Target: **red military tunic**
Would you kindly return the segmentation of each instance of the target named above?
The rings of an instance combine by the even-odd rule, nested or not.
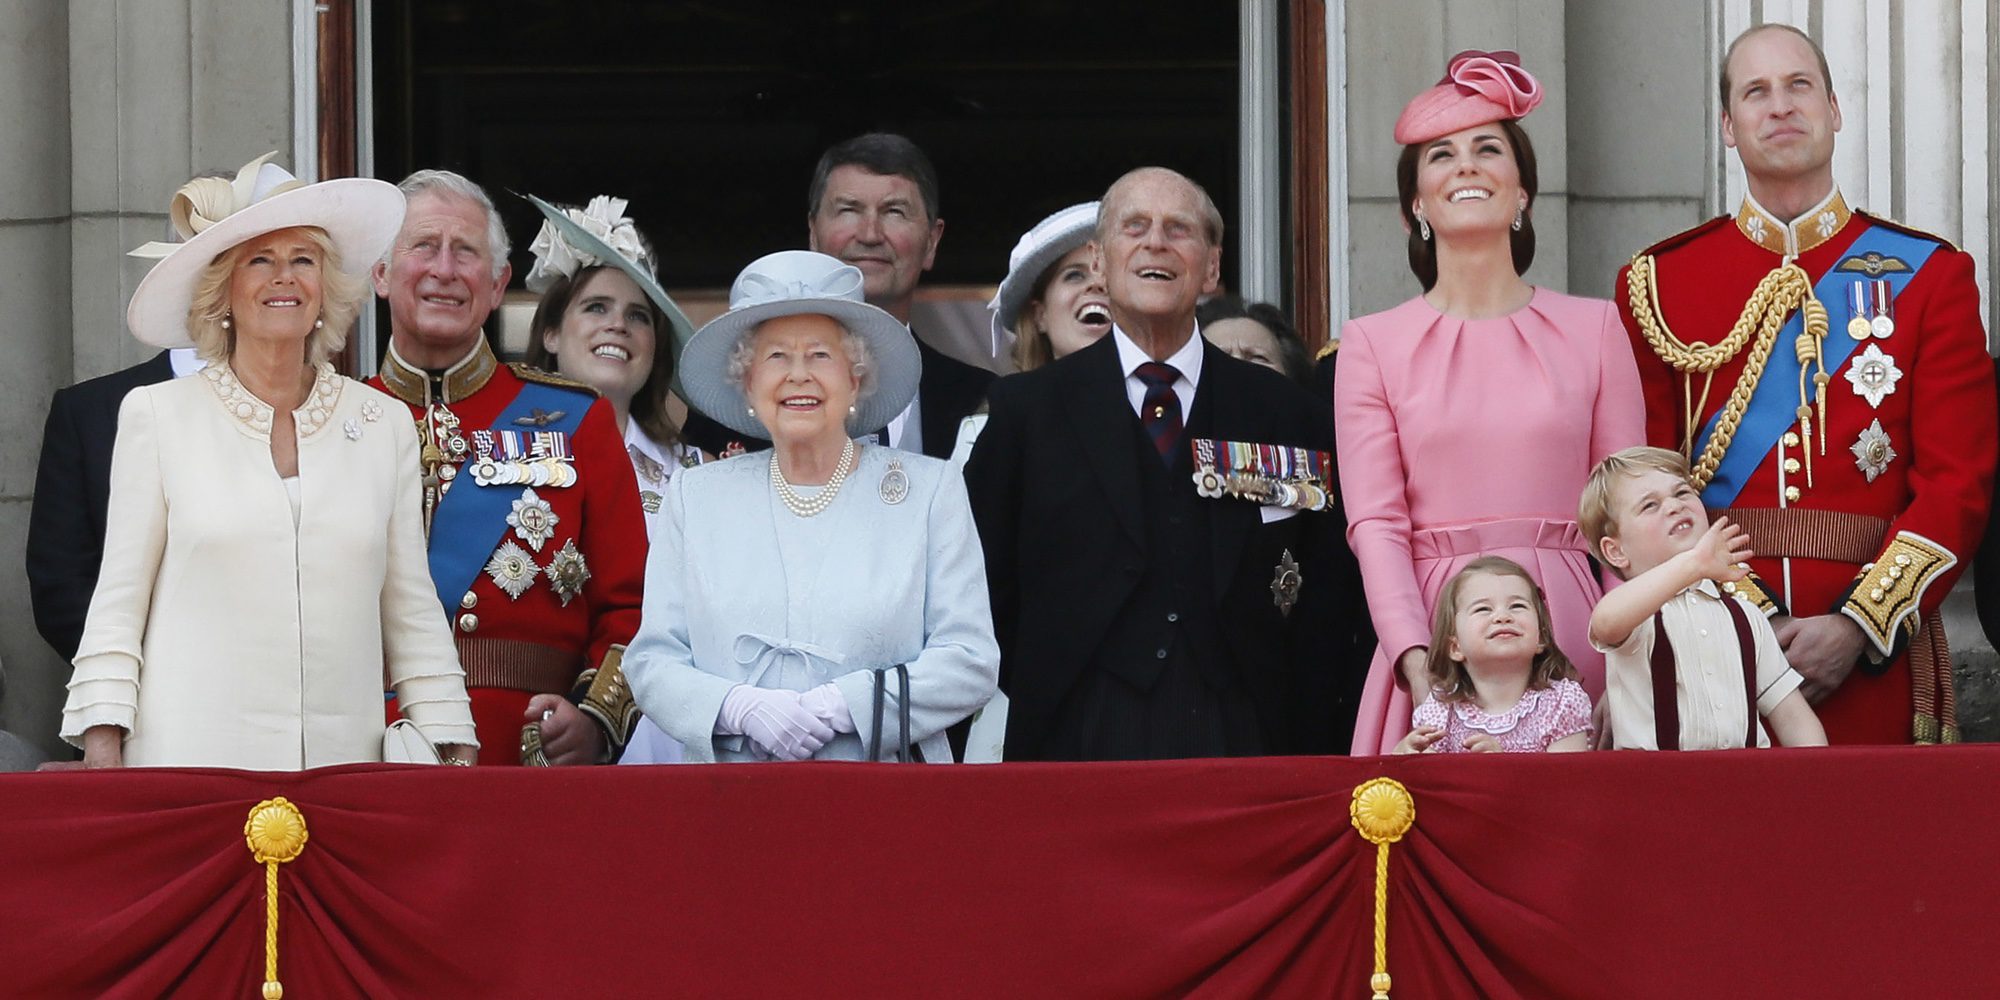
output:
[[[391,348],[381,374],[369,382],[407,402],[425,448],[425,521],[427,537],[435,537],[433,515],[457,478],[470,479],[475,430],[534,430],[495,423],[528,381],[557,386],[587,411],[569,441],[575,482],[523,489],[522,502],[553,515],[553,525],[517,527],[497,518],[491,526],[492,553],[480,552],[481,571],[464,594],[443,597],[470,692],[483,764],[517,764],[527,702],[536,693],[559,693],[579,701],[608,654],[620,654],[638,628],[648,542],[635,476],[609,405],[588,389],[529,368],[498,364],[483,339],[470,355],[436,379],[407,364]],[[623,719],[607,720],[592,712],[607,732],[614,755],[626,732]]]
[[[1838,365],[1828,364],[1823,409],[1812,407],[1810,431],[1794,422],[1768,453],[1756,456],[1730,508],[1752,526],[1753,570],[1765,588],[1796,616],[1842,613],[1862,626],[1870,644],[1867,659],[1818,710],[1832,743],[1899,743],[1953,740],[1949,656],[1943,655],[1941,629],[1923,631],[1979,543],[1991,497],[1996,441],[1995,390],[1970,257],[1942,240],[1849,210],[1837,191],[1788,227],[1748,199],[1737,216],[1715,219],[1644,251],[1619,273],[1620,309],[1632,334],[1646,396],[1649,444],[1688,452],[1689,410],[1702,428],[1726,406],[1753,349],[1746,345],[1715,369],[1704,398],[1704,374],[1685,375],[1664,359],[1677,353],[1658,344],[1662,332],[1689,346],[1723,342],[1761,282],[1791,256],[1816,285],[1829,273],[1858,282],[1906,268],[1849,251],[1871,224],[1936,245],[1893,301],[1893,332],[1857,343]],[[1829,319],[1826,344],[1855,342],[1847,281],[1820,298]],[[1914,641],[1924,654],[1915,677],[1907,653]],[[1786,330],[1771,350],[1792,353],[1796,345]],[[1734,441],[1718,454],[1759,444]],[[1648,338],[1642,318],[1652,316],[1655,335]],[[1785,399],[1796,406],[1799,394],[1787,384]],[[1649,290],[1643,272],[1649,256],[1652,270]],[[1863,541],[1856,525],[1873,525]]]

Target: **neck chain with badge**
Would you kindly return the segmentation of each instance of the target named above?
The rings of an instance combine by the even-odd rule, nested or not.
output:
[[[818,494],[809,498],[800,496],[781,472],[775,447],[770,457],[769,473],[772,486],[788,510],[798,517],[812,517],[822,512],[833,502],[846,478],[854,466],[858,449],[852,439],[846,441],[840,457],[832,474]]]
[[[426,539],[430,536],[436,509],[451,486],[471,449],[458,417],[447,404],[459,402],[485,386],[499,366],[482,337],[465,359],[442,372],[432,372],[409,365],[392,346],[381,372],[384,384],[393,395],[418,408],[414,420],[421,446],[422,517]]]
[[[1813,399],[1817,401],[1819,428],[1818,452],[1824,455],[1828,376],[1823,346],[1828,330],[1827,311],[1814,295],[1812,278],[1795,262],[1795,253],[1782,252],[1781,263],[1759,282],[1728,335],[1714,344],[1684,341],[1668,328],[1660,306],[1654,258],[1644,253],[1633,258],[1628,271],[1628,303],[1644,339],[1655,354],[1683,375],[1683,438],[1680,451],[1692,461],[1694,487],[1704,489],[1716,473],[1759,382],[1779,332],[1795,308],[1802,312],[1802,330],[1792,345],[1800,366],[1797,415],[1807,486],[1812,486]],[[1851,215],[1836,190],[1823,209],[1791,225],[1815,225],[1819,238],[1807,246],[1797,245],[1789,225],[1782,236],[1773,232],[1766,217],[1747,202],[1735,221],[1745,236],[1768,248],[1776,238],[1789,250],[1803,252],[1833,236]],[[1699,457],[1692,451],[1702,423],[1715,371],[1739,354],[1748,343],[1751,351]],[[1693,393],[1694,376],[1704,377],[1698,402]],[[1817,392],[1807,389],[1808,371]]]

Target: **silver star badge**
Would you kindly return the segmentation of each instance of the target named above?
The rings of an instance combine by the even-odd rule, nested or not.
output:
[[[1862,354],[1851,363],[1845,374],[1855,393],[1866,399],[1872,408],[1878,408],[1885,397],[1893,393],[1897,383],[1903,375],[1892,356],[1882,351],[1878,345],[1871,343]]]
[[[1872,483],[1898,455],[1891,445],[1890,438],[1877,418],[1859,437],[1850,450],[1856,457],[1857,468],[1865,475],[1867,481]]]
[[[537,552],[552,538],[554,526],[561,521],[548,503],[540,498],[532,488],[523,489],[521,497],[511,502],[512,509],[505,522],[514,529],[514,534]]]
[[[555,555],[545,572],[562,605],[566,607],[573,599],[582,593],[585,584],[591,577],[583,556],[573,539],[569,539]]]
[[[515,601],[531,587],[539,571],[530,554],[511,541],[505,541],[493,554],[486,566],[485,571],[498,587]]]

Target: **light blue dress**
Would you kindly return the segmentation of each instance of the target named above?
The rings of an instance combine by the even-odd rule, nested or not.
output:
[[[723,698],[736,683],[802,692],[832,681],[843,695],[859,732],[839,735],[816,755],[817,759],[863,760],[870,737],[874,669],[907,663],[910,682],[910,737],[930,763],[952,760],[943,730],[982,707],[996,690],[999,653],[993,631],[982,553],[962,479],[944,461],[865,444],[838,497],[816,517],[800,517],[787,510],[769,482],[769,453],[755,453],[678,472],[670,481],[649,557],[642,625],[624,658],[624,669],[641,711],[685,747],[687,761],[766,759],[742,737],[714,735]],[[897,693],[892,674],[885,706],[884,757],[896,741]],[[892,463],[908,484],[900,499],[889,487]]]

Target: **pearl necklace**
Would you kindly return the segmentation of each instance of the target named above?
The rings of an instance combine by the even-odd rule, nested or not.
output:
[[[850,439],[846,443],[835,469],[819,493],[809,498],[801,497],[781,473],[775,448],[772,453],[769,466],[771,483],[784,505],[795,515],[801,517],[812,517],[825,510],[835,499],[846,477],[853,469],[857,451],[855,443]]]

